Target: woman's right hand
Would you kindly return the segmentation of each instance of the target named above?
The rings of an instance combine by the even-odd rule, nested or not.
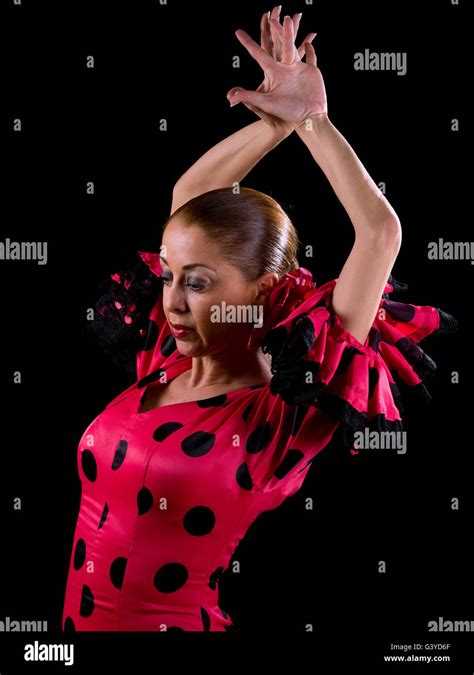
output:
[[[236,36],[262,68],[264,72],[267,91],[252,91],[234,87],[228,94],[231,105],[240,102],[258,108],[264,112],[296,127],[312,116],[327,115],[327,103],[324,82],[320,71],[317,66],[316,52],[308,39],[304,43],[306,63],[302,61],[301,56],[295,45],[294,23],[289,16],[285,16],[283,26],[273,18],[269,19],[273,34],[281,38],[281,60],[279,61],[260,46],[243,30],[236,31]]]

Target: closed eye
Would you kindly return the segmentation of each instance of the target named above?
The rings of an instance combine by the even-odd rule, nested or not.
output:
[[[204,290],[204,286],[202,284],[196,283],[191,283],[189,282],[184,284],[185,287],[189,287],[193,292],[198,292]],[[162,274],[160,278],[161,278],[164,284],[167,285],[172,282],[172,278],[168,275]]]
[[[197,292],[198,292],[204,289],[204,287],[199,285],[188,283],[184,286],[191,288],[192,291]]]

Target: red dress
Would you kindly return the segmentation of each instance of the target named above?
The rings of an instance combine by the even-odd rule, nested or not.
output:
[[[150,282],[162,273],[157,254],[140,253],[141,275],[113,274],[112,291],[98,303],[99,318],[134,336],[140,331],[143,344],[136,354],[136,382],[110,402],[85,430],[78,447],[78,471],[82,486],[80,509],[74,537],[63,614],[63,630],[92,631],[225,631],[233,622],[218,603],[219,577],[227,568],[235,548],[259,513],[275,508],[301,487],[311,464],[342,423],[348,450],[354,452],[353,433],[361,429],[401,430],[401,402],[395,378],[430,398],[421,379],[437,367],[417,343],[432,332],[454,332],[456,320],[438,308],[394,302],[387,295],[407,288],[390,277],[380,302],[380,309],[364,345],[351,335],[328,307],[336,279],[317,287],[308,270],[301,268],[285,275],[273,291],[266,323],[252,336],[272,358],[272,381],[265,385],[244,387],[226,394],[140,412],[140,402],[146,389],[161,386],[159,379],[164,372],[168,382],[191,366],[191,358],[179,354],[165,318],[160,293],[150,296]],[[148,298],[152,310],[146,312],[146,335],[139,329],[140,298]]]

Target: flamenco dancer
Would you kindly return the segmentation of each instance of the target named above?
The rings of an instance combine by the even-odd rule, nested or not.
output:
[[[137,252],[128,269],[114,274],[100,294],[90,331],[115,361],[132,370],[134,383],[109,403],[88,426],[80,440],[76,459],[83,492],[74,536],[63,614],[64,631],[227,631],[234,624],[218,601],[219,581],[241,539],[259,514],[275,508],[301,488],[312,462],[341,427],[347,452],[354,451],[354,433],[368,428],[379,433],[402,430],[399,383],[430,397],[422,379],[437,367],[418,343],[433,332],[454,332],[456,319],[436,307],[399,303],[388,296],[407,288],[389,275],[401,246],[401,226],[397,216],[347,142],[329,120],[325,90],[310,32],[298,49],[294,43],[301,15],[280,19],[278,7],[262,17],[260,46],[243,29],[236,32],[237,39],[264,70],[264,81],[255,92],[236,87],[227,94],[231,105],[241,101],[261,118],[214,146],[187,171],[174,187],[171,214],[164,224],[160,252]],[[338,278],[319,285],[297,261],[298,236],[289,217],[275,199],[254,189],[235,187],[265,154],[293,132],[297,134],[326,176],[353,224],[356,239]],[[258,310],[261,321],[236,320],[247,307]],[[231,308],[216,317],[216,309]]]

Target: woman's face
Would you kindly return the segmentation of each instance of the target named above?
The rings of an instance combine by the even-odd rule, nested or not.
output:
[[[163,289],[163,307],[168,322],[172,328],[174,323],[192,328],[189,332],[175,335],[177,347],[182,354],[193,357],[241,350],[245,346],[254,323],[242,322],[242,313],[239,322],[229,314],[233,307],[252,305],[253,315],[248,313],[246,318],[255,320],[261,314],[267,294],[279,277],[274,273],[269,273],[252,282],[245,280],[239,269],[225,262],[217,244],[212,242],[198,226],[182,226],[178,220],[171,220],[164,231],[160,259],[162,267]],[[222,311],[222,302],[227,311]]]

